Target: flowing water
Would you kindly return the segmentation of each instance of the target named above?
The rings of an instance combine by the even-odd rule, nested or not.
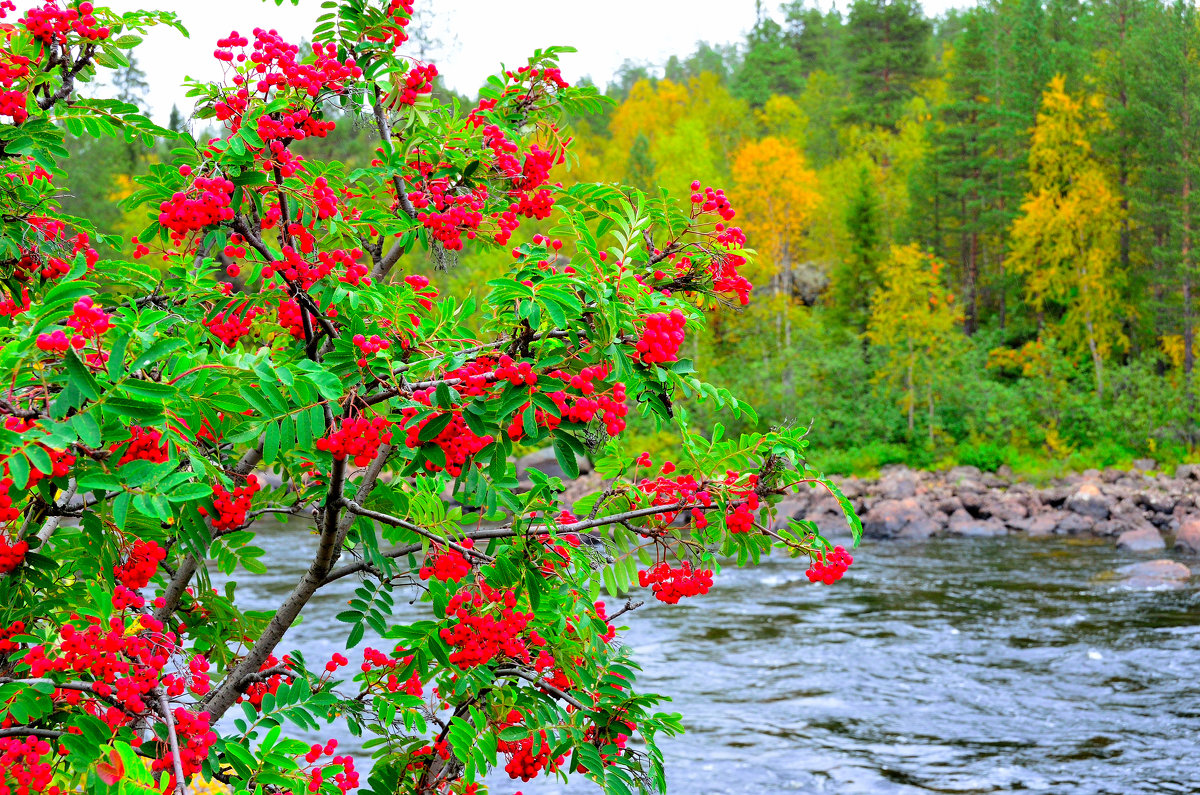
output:
[[[972,793],[1005,792],[1083,793],[1200,792],[1200,593],[1193,587],[1171,591],[1126,591],[1096,576],[1135,559],[1106,545],[1011,538],[863,545],[847,578],[834,587],[810,586],[798,563],[778,558],[753,569],[725,569],[711,593],[671,607],[653,601],[627,618],[632,629],[622,635],[645,668],[640,689],[671,695],[689,730],[683,737],[664,740],[670,792],[682,795],[770,795],[774,793]],[[254,608],[270,609],[298,577],[311,541],[295,529],[271,528],[259,535],[274,579],[246,578],[238,593]],[[299,647],[316,667],[341,648],[337,613],[355,585],[348,580],[313,602],[283,647]],[[495,795],[595,792],[583,778],[565,788],[555,781],[509,782],[502,771],[491,782]],[[342,746],[353,749],[353,738],[342,734]]]

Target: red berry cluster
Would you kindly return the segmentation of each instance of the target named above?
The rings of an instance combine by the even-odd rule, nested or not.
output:
[[[317,210],[318,219],[330,219],[338,213],[338,200],[336,192],[329,187],[325,177],[317,177],[313,182],[310,188],[312,199]]]
[[[30,676],[40,678],[52,673],[82,676],[90,685],[90,693],[76,689],[55,689],[54,698],[64,707],[79,706],[105,723],[113,731],[137,721],[149,712],[148,699],[161,687],[170,695],[180,695],[185,687],[183,679],[175,674],[163,674],[164,668],[182,653],[174,633],[165,631],[162,622],[148,615],[139,615],[130,627],[119,613],[103,623],[98,617],[88,617],[83,629],[69,623],[61,628],[55,642],[32,646],[21,661],[30,668]],[[185,774],[195,773],[216,736],[208,729],[208,715],[193,715],[180,708],[174,714],[181,747],[181,760]],[[145,604],[137,595],[120,585],[114,602],[139,608]],[[205,682],[198,690],[207,690],[207,660],[193,660],[189,665],[190,672]],[[153,770],[171,770],[171,756],[163,749],[165,755],[152,762]]]
[[[427,460],[424,465],[429,472],[445,471],[456,477],[462,473],[463,468],[473,456],[493,441],[491,436],[478,436],[469,429],[460,411],[450,412],[450,422],[435,436],[424,443],[419,438],[422,429],[439,414],[427,416],[417,422],[413,422],[418,412],[417,408],[407,407],[402,410],[402,426],[406,434],[405,445],[411,449],[416,449],[425,444],[431,444],[440,448],[444,454],[445,466]],[[432,389],[414,392],[413,400],[430,406]]]
[[[217,735],[210,727],[208,712],[193,713],[181,707],[174,709],[173,715],[179,747],[179,758],[184,776],[188,777],[200,772],[201,766],[207,757],[210,746],[217,741]],[[165,772],[169,774],[168,790],[175,789],[176,783],[173,768],[174,753],[168,750],[150,764],[153,772]]]
[[[449,658],[451,662],[463,669],[484,665],[500,657],[512,658],[528,663],[530,659],[527,641],[522,635],[533,618],[533,614],[516,610],[516,594],[510,590],[497,590],[482,582],[478,591],[462,591],[453,597],[448,605],[446,615],[457,619],[456,623],[440,630],[441,639],[454,649]],[[544,645],[545,641],[532,632],[528,640],[535,645]]]
[[[20,517],[20,511],[13,507],[13,501],[10,491],[14,485],[11,477],[5,477],[0,480],[0,523],[9,523],[14,521]]]
[[[372,419],[361,417],[344,419],[340,427],[328,436],[317,441],[317,449],[331,453],[335,460],[351,459],[356,467],[366,467],[378,453],[380,447],[391,443],[393,423],[383,416],[378,416]]]
[[[668,314],[654,313],[647,316],[644,330],[636,345],[636,349],[643,362],[650,363],[676,362],[678,350],[684,341],[686,318],[677,308]]]
[[[471,569],[471,564],[462,553],[454,549],[448,549],[431,555],[419,571],[420,580],[427,580],[433,578],[443,582],[454,581],[460,581],[468,575]],[[464,539],[460,545],[467,549],[472,549],[474,545],[473,539]]]
[[[345,269],[346,275],[339,280],[356,285],[360,282],[367,284],[371,283],[369,278],[363,278],[369,269],[357,264],[363,253],[360,249],[327,251],[318,253],[316,261],[310,261],[291,246],[283,246],[282,251],[284,259],[273,261],[262,269],[263,280],[269,279],[277,273],[287,281],[297,283],[301,289],[308,290],[318,281],[331,273],[340,266]],[[302,230],[307,237],[308,231],[297,223],[288,228],[295,235],[297,230]],[[302,248],[311,248],[311,244],[306,240]]]
[[[29,311],[30,307],[30,300],[28,287],[22,286],[20,300],[16,300],[6,292],[0,295],[0,317],[16,317]]]
[[[18,90],[0,91],[0,116],[10,117],[15,125],[20,125],[28,119],[27,96],[25,92]]]
[[[389,349],[391,344],[388,340],[382,338],[377,335],[371,335],[369,338],[362,334],[356,334],[352,339],[353,344],[359,349],[360,355],[356,362],[359,367],[366,367],[368,363],[367,357],[372,355],[380,351]]]
[[[409,38],[405,29],[409,24],[413,11],[413,3],[409,0],[390,0],[386,14],[388,18],[388,22],[382,26],[383,35],[367,35],[368,40],[379,42],[389,42],[393,50],[398,48]]]
[[[725,518],[728,531],[735,534],[748,533],[753,530],[754,520],[752,512],[747,504],[743,503],[727,514]]]
[[[280,302],[276,309],[278,324],[286,330],[295,340],[304,338],[303,322],[299,304],[292,300],[285,300]],[[325,315],[330,318],[337,318],[337,310],[332,304],[325,310]],[[266,269],[264,269],[264,278],[266,278]]]
[[[520,779],[527,782],[539,775],[544,770],[553,771],[558,766],[550,761],[551,750],[545,730],[540,730],[536,735],[513,741],[497,740],[497,749],[509,757],[504,769],[512,779]]]
[[[470,193],[460,194],[449,192],[451,185],[447,178],[428,181],[425,190],[411,191],[407,198],[418,211],[417,218],[435,239],[448,251],[460,251],[464,248],[463,237],[474,239],[481,224],[488,194],[486,186],[478,185]]]
[[[263,699],[269,694],[274,695],[285,680],[290,684],[294,678],[287,674],[275,673],[270,676],[253,681],[245,690],[243,695],[238,698],[238,703],[245,701],[250,703],[257,710],[261,711]],[[280,665],[281,661],[272,654],[259,668],[260,673],[273,669]],[[282,661],[282,665],[290,665],[290,659],[286,654]]]
[[[124,447],[124,451],[117,460],[117,466],[121,466],[132,461],[139,460],[149,461],[153,463],[162,463],[168,460],[168,448],[164,441],[162,432],[157,429],[144,427],[135,425],[128,428],[131,435],[129,440],[112,445],[110,449],[115,453]]]
[[[408,655],[398,646],[395,651],[397,656],[390,657],[378,650],[369,647],[364,650],[364,658],[361,667],[362,674],[368,674],[374,671],[387,671],[387,679],[378,679],[378,683],[389,692],[396,692],[402,690],[408,695],[417,696],[422,696],[424,691],[419,673],[414,672],[407,681],[402,683],[394,672],[396,668],[411,663],[413,659],[413,655]]]
[[[597,393],[593,381],[607,379],[608,369],[602,366],[584,368],[578,375],[558,370],[545,375],[566,382],[570,387],[582,392],[582,396],[573,395],[563,391],[547,392],[547,396],[554,402],[559,412],[559,418],[539,408],[535,408],[535,425],[552,430],[564,422],[588,423],[595,419],[603,423],[609,436],[616,436],[625,429],[628,409],[624,382],[615,382],[610,393]],[[529,404],[524,404],[506,431],[515,442],[525,436],[522,414]]]
[[[677,470],[673,462],[665,462],[660,470],[660,474],[653,478],[643,478],[638,483],[638,488],[651,498],[651,506],[679,504],[698,506],[692,509],[692,515],[697,528],[707,527],[707,520],[701,506],[706,508],[712,505],[712,496],[708,490],[690,474],[686,474],[667,477]],[[679,511],[667,511],[654,515],[654,521],[664,524],[670,524],[678,515]],[[640,466],[650,467],[652,463],[648,453],[643,453],[635,462]]]
[[[411,69],[406,77],[404,87],[396,94],[392,95],[391,99],[396,104],[415,105],[419,96],[432,93],[434,80],[438,75],[437,67],[433,64],[417,65]]]
[[[158,565],[166,556],[166,551],[155,542],[137,540],[129,551],[124,562],[114,566],[114,575],[117,582],[131,589],[137,590],[145,587],[156,572]]]
[[[502,355],[498,360],[494,375],[497,381],[507,381],[515,386],[536,384],[538,380],[537,374],[533,372],[531,363],[527,362],[514,363],[509,355]]]
[[[39,8],[29,9],[19,23],[23,25],[33,37],[46,44],[67,44],[68,35],[73,32],[81,38],[91,41],[99,41],[109,37],[111,30],[106,26],[97,27],[97,20],[92,14],[94,4],[84,1],[76,7],[61,8],[56,0],[52,0]]]
[[[247,476],[245,484],[230,492],[219,482],[213,484],[213,505],[215,513],[211,518],[213,528],[219,532],[236,529],[245,524],[247,514],[251,506],[253,497],[260,489],[257,477],[252,474]],[[209,516],[207,509],[202,506],[197,510],[204,516]]]
[[[28,550],[28,543],[22,539],[10,543],[7,538],[0,537],[0,574],[7,574],[20,566]]]
[[[325,672],[331,674],[335,672],[341,667],[345,667],[349,662],[345,656],[339,653],[334,653],[330,661],[325,665]]]
[[[309,773],[310,779],[307,790],[311,793],[318,793],[325,781],[326,769],[337,765],[341,770],[335,773],[332,780],[339,791],[343,795],[358,787],[360,778],[355,769],[353,758],[348,755],[334,755],[337,747],[337,740],[331,739],[323,746],[314,743],[304,757],[305,761],[311,765],[317,763],[323,755],[332,757],[326,764],[313,767]]]
[[[6,627],[0,629],[0,654],[7,654],[20,648],[19,644],[9,639],[16,636],[25,634],[26,626],[25,622],[18,620]]]
[[[677,568],[672,568],[665,562],[661,562],[648,571],[639,571],[638,575],[640,587],[652,587],[655,598],[667,604],[677,604],[681,598],[707,594],[713,584],[712,571],[708,569],[700,569],[693,571],[689,562],[685,561]]]
[[[722,190],[709,187],[704,187],[701,193],[701,184],[698,180],[691,183],[692,194],[690,198],[692,203],[699,213],[714,213],[720,216],[723,221],[731,220],[737,215]]]
[[[0,737],[0,795],[62,795],[63,791],[59,786],[50,786],[55,772],[50,744],[41,737]]]
[[[233,219],[234,211],[231,205],[234,188],[233,182],[222,177],[217,176],[210,178],[198,177],[187,191],[180,191],[160,204],[159,223],[171,231],[173,239],[178,243],[190,232]]]
[[[64,249],[67,242],[67,227],[63,221],[37,216],[27,219],[32,232],[21,248],[21,257],[17,263],[15,275],[23,281],[36,273],[47,279],[63,278],[71,271],[74,257],[84,254],[86,266],[90,270],[100,258],[98,252],[90,246],[90,237],[84,233],[77,233],[70,241],[72,247],[68,256],[58,256],[58,253],[66,253]]]
[[[243,302],[239,305],[230,307],[224,311],[217,313],[204,321],[204,325],[226,346],[233,347],[244,337],[252,332],[254,319],[266,311],[259,307],[250,307],[247,302]]]
[[[66,319],[66,325],[75,330],[75,335],[70,344],[77,349],[84,347],[87,340],[97,338],[113,327],[109,313],[95,305],[92,296],[83,296],[73,305],[73,314]]]
[[[853,559],[842,546],[838,545],[832,551],[819,553],[813,558],[806,575],[811,582],[821,582],[830,585],[842,578],[849,566],[853,563]]]

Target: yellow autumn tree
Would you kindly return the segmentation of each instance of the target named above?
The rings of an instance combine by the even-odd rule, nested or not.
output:
[[[807,254],[807,240],[820,197],[816,172],[809,167],[802,150],[794,143],[773,136],[743,144],[734,157],[733,170],[734,183],[730,193],[730,200],[738,211],[738,222],[754,242],[760,256],[759,265],[765,270],[753,279],[761,292],[770,296],[767,310],[774,315],[777,336],[786,355],[790,355],[792,328],[793,296],[795,292],[797,267]],[[782,383],[785,394],[791,389],[790,369],[785,367]]]
[[[1108,123],[1098,97],[1076,97],[1067,93],[1063,76],[1053,78],[1044,93],[1031,143],[1028,172],[1031,187],[1022,204],[1021,213],[1011,227],[1009,270],[1024,277],[1026,297],[1041,319],[1048,314],[1058,315],[1058,337],[1078,351],[1087,350],[1092,362],[1097,396],[1104,397],[1103,361],[1115,350],[1127,346],[1118,309],[1125,275],[1119,268],[1121,211],[1120,199],[1090,142]]]
[[[867,330],[868,341],[882,350],[883,360],[875,381],[900,387],[910,434],[914,432],[916,408],[923,401],[928,412],[930,440],[933,441],[936,397],[939,389],[953,370],[953,355],[961,321],[953,296],[942,284],[943,264],[914,244],[891,247],[889,256],[880,267],[880,286],[873,296]]]

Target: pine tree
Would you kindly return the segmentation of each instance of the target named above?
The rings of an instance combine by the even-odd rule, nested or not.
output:
[[[777,94],[794,95],[799,93],[803,84],[801,65],[796,52],[785,38],[783,28],[771,18],[765,17],[758,22],[747,38],[746,51],[739,67],[732,77],[731,86],[734,95],[747,101],[753,106],[762,106],[770,96]]]
[[[895,129],[906,103],[916,92],[918,83],[932,72],[929,48],[932,24],[923,14],[917,0],[855,0],[851,7],[845,34],[845,55],[848,65],[852,101],[847,120],[856,123]]]
[[[866,326],[871,299],[878,282],[878,269],[883,251],[883,237],[879,195],[875,189],[873,171],[865,163],[859,170],[857,182],[844,221],[849,244],[849,253],[835,265],[832,275],[832,308],[834,318],[843,325],[862,331]]]

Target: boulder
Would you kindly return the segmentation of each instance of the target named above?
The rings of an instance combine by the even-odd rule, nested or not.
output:
[[[950,496],[939,500],[933,506],[936,510],[949,515],[964,507],[962,501],[956,496]]]
[[[1148,510],[1164,514],[1171,514],[1174,510],[1178,500],[1177,496],[1167,493],[1156,491],[1147,491],[1140,494],[1140,503]]]
[[[967,492],[959,494],[959,500],[963,508],[973,516],[981,516],[983,507],[988,498],[983,491],[978,493],[972,492]]]
[[[1174,543],[1174,548],[1195,554],[1200,553],[1200,517],[1190,517],[1181,523],[1176,535]]]
[[[1005,495],[995,500],[985,500],[979,511],[981,516],[995,518],[1009,524],[1015,520],[1025,519],[1029,513],[1027,507],[1018,497]]]
[[[1095,521],[1092,517],[1081,514],[1067,511],[1063,513],[1056,526],[1054,532],[1058,534],[1072,535],[1088,533],[1091,532],[1095,525]]]
[[[1147,552],[1164,550],[1166,546],[1156,527],[1146,526],[1122,532],[1117,541],[1117,548],[1133,552]]]
[[[1159,559],[1120,567],[1116,571],[1122,587],[1133,589],[1150,589],[1181,588],[1192,575],[1188,567],[1178,562],[1166,559]]]
[[[1045,536],[1055,533],[1060,523],[1064,521],[1067,515],[1064,511],[1051,510],[1036,514],[1030,518],[1026,532],[1031,536]]]
[[[1003,522],[995,518],[977,519],[964,510],[960,510],[950,517],[949,524],[949,532],[954,535],[969,537],[993,537],[1007,534],[1007,528]]]
[[[1133,462],[1134,469],[1144,472],[1152,471],[1157,469],[1157,462],[1153,459],[1138,459]]]
[[[933,534],[937,529],[922,504],[914,496],[901,499],[885,499],[880,501],[868,512],[861,517],[865,536],[876,538],[889,538],[901,536],[906,528],[913,524],[915,537],[926,537]]]
[[[1108,519],[1113,503],[1112,499],[1104,495],[1094,483],[1085,482],[1066,500],[1066,510],[1097,520]]]
[[[1112,518],[1094,523],[1091,533],[1095,535],[1103,537],[1116,537],[1128,531],[1133,527],[1146,525],[1145,521],[1140,516],[1134,521],[1128,521],[1124,519]]]
[[[978,481],[982,476],[982,471],[977,467],[966,465],[952,467],[946,474],[946,481],[951,484],[956,484],[963,480],[971,480]]]
[[[887,500],[901,500],[915,496],[918,477],[916,473],[906,468],[887,469],[882,473],[876,490],[879,496]]]
[[[1187,465],[1181,465],[1177,467],[1174,474],[1176,479],[1183,480],[1200,480],[1200,465],[1191,464]]]

